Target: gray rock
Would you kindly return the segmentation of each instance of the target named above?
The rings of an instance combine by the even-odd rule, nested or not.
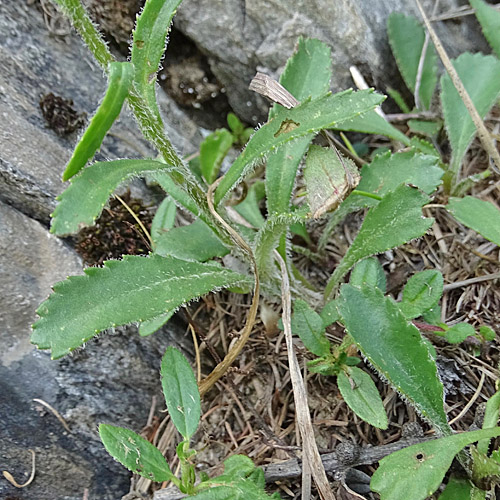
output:
[[[102,71],[75,32],[63,37],[51,36],[40,12],[33,6],[29,7],[26,2],[15,2],[0,0],[2,12],[0,19],[0,57],[2,61],[0,82],[0,198],[28,215],[46,223],[55,205],[54,197],[65,189],[60,178],[80,132],[74,132],[62,138],[48,127],[42,115],[39,104],[41,97],[51,92],[56,95],[73,101],[75,110],[91,116],[105,92],[106,80]],[[130,158],[155,155],[143,139],[130,113],[124,113],[105,140],[97,159]],[[159,91],[162,109],[166,117],[166,129],[175,147],[183,154],[190,154],[196,151],[201,138],[198,128],[163,91]]]
[[[18,490],[2,478],[0,482],[0,498],[11,496],[16,498],[81,500],[85,489],[89,489],[89,498],[97,500],[116,500],[130,491],[129,474],[106,453],[98,437],[97,426],[102,422],[125,426],[138,431],[145,425],[153,396],[157,396],[158,409],[163,408],[159,376],[160,359],[167,345],[185,346],[184,327],[174,320],[161,332],[146,338],[139,337],[135,328],[118,329],[113,333],[103,334],[72,355],[56,361],[51,360],[48,352],[38,351],[29,343],[30,325],[35,318],[35,309],[49,295],[51,284],[72,274],[80,274],[82,270],[79,257],[60,240],[49,234],[42,225],[0,201],[0,282],[2,286],[0,301],[0,470],[9,470],[19,483],[25,482],[31,470],[30,448],[36,452],[36,475],[32,484],[23,490]],[[32,399],[41,399],[60,412],[71,430],[70,434],[46,407]]]
[[[301,35],[318,38],[332,47],[334,90],[342,90],[353,86],[348,67],[356,64],[368,82],[383,92],[388,84],[393,87],[398,78],[394,61],[388,45],[386,30],[386,21],[389,14],[394,11],[417,15],[415,0],[318,0],[313,2],[309,0],[286,1],[278,0],[184,0],[175,19],[176,26],[189,37],[208,55],[212,71],[226,88],[228,99],[235,112],[252,123],[264,119],[267,114],[268,104],[248,90],[248,84],[258,69],[277,77],[286,61],[293,52],[297,38]],[[466,50],[488,50],[472,15],[436,25],[438,32],[452,57]],[[454,9],[463,2],[455,0],[442,0],[439,5],[442,12]],[[424,8],[431,13],[434,0],[423,0]]]

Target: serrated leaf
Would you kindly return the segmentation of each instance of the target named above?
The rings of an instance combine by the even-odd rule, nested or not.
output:
[[[384,294],[386,291],[386,277],[383,269],[379,261],[376,257],[370,257],[360,261],[353,269],[350,276],[349,283],[360,288],[364,286],[370,286],[379,288]]]
[[[146,321],[142,322],[139,327],[139,335],[144,337],[145,336],[149,336],[157,331],[166,324],[173,315],[175,311],[170,311],[170,312],[151,319]]]
[[[500,61],[493,56],[487,56],[479,53],[475,54],[463,53],[453,61],[453,65],[472,100],[480,116],[484,118],[490,109],[500,96]],[[450,166],[453,172],[458,172],[463,158],[476,132],[475,126],[463,102],[453,84],[448,74],[444,74],[441,79],[441,86],[442,90],[441,97],[442,107],[445,124],[453,153]]]
[[[189,262],[174,258],[152,255],[148,257],[126,256],[120,261],[106,261],[104,268],[86,268],[84,276],[74,276],[53,286],[54,291],[46,301],[41,304],[37,311],[40,318],[33,326],[31,341],[41,349],[52,349],[52,359],[59,358],[82,345],[98,333],[108,328],[150,319],[177,309],[181,305],[213,290],[247,283],[249,278],[214,264],[204,264],[196,262]]]
[[[74,150],[72,155],[67,165],[62,177],[63,181],[67,181],[85,167],[88,161],[92,159],[94,155],[100,147],[103,140],[106,134],[120,113],[124,102],[128,95],[134,73],[134,67],[129,62],[114,62],[109,64],[108,82],[108,86],[104,97],[81,138]]]
[[[211,259],[215,257],[221,257],[228,254],[229,250],[217,237],[213,232],[201,219],[197,219],[195,222],[186,226],[176,227],[163,234],[158,240],[156,244],[155,253],[162,256],[172,256],[181,259],[203,262]]]
[[[176,428],[187,442],[196,432],[200,420],[201,408],[200,397],[196,380],[192,369],[185,357],[176,349],[172,347],[168,347],[162,359],[161,367],[162,387],[168,411],[173,422]]]
[[[430,227],[435,219],[423,217],[421,207],[428,202],[429,196],[416,189],[405,185],[401,185],[387,195],[374,207],[367,214],[359,232],[346,254],[333,273],[325,289],[325,297],[329,298],[332,291],[346,273],[359,261],[364,258],[401,245],[413,239],[422,236]]]
[[[500,209],[490,202],[481,200],[471,196],[467,196],[463,198],[450,198],[446,208],[459,222],[481,234],[483,237],[499,246],[500,246]]]
[[[349,90],[333,95],[329,93],[319,98],[305,101],[295,108],[288,110],[284,108],[277,111],[274,117],[252,136],[245,149],[238,157],[217,188],[214,199],[217,204],[254,168],[256,164],[277,148],[291,141],[333,126],[337,123],[341,122],[365,112],[380,104],[384,98],[370,90],[363,90],[355,92]]]
[[[311,145],[307,153],[306,162],[303,174],[306,185],[308,202],[312,213],[312,218],[319,218],[325,213],[336,209],[339,205],[356,186],[359,183],[360,177],[357,167],[349,158],[340,158],[340,153],[336,153],[332,148],[326,148],[316,145]]]
[[[446,340],[450,343],[455,344],[463,342],[468,336],[474,336],[475,332],[474,327],[467,323],[457,323],[450,328],[446,331],[445,336]]]
[[[349,407],[363,420],[375,427],[382,429],[387,429],[388,425],[388,420],[381,397],[375,384],[369,374],[356,367],[350,367],[348,373],[341,370],[337,377],[337,384],[342,396]]]
[[[452,475],[449,479],[446,487],[442,493],[439,497],[439,500],[471,500],[471,491],[473,486],[468,480],[456,477]]]
[[[438,376],[436,366],[417,328],[406,320],[395,302],[389,297],[385,297],[378,288],[357,288],[351,285],[342,285],[338,302],[338,308],[348,332],[353,338],[363,354],[382,377],[386,380],[407,400],[416,408],[420,415],[428,420],[440,432],[446,434],[450,432],[443,406],[443,386]]]
[[[150,231],[152,240],[156,244],[159,238],[174,226],[176,214],[176,206],[174,200],[168,196],[163,199],[156,212],[152,222]]]
[[[330,344],[325,335],[325,330],[321,316],[312,309],[307,302],[298,299],[294,301],[294,307],[291,322],[292,333],[299,336],[307,349],[317,356],[324,356],[330,353]]]
[[[200,146],[200,166],[203,176],[208,184],[212,184],[216,179],[224,159],[233,144],[233,135],[226,129],[218,129],[204,139]]]
[[[400,72],[407,86],[413,94],[415,93],[419,62],[421,57],[425,39],[425,34],[423,26],[412,16],[406,16],[400,13],[392,13],[389,17],[387,22],[389,39],[390,45]],[[419,94],[420,99],[424,108],[429,109],[432,97],[437,81],[437,56],[433,45],[429,43],[426,51],[421,78]]]
[[[379,462],[379,467],[372,477],[370,485],[372,490],[379,493],[382,500],[424,500],[435,492],[440,485],[456,454],[466,446],[480,439],[500,435],[500,427],[495,429],[483,430],[462,433],[414,445],[398,451],[386,457]]]
[[[92,225],[100,214],[113,191],[125,180],[138,176],[142,176],[155,171],[173,169],[170,165],[151,160],[116,160],[107,162],[97,162],[87,167],[77,176],[71,179],[71,184],[57,199],[59,203],[52,215],[51,232],[63,236],[77,232],[83,226]]]
[[[443,292],[443,276],[438,270],[426,270],[414,274],[407,282],[404,288],[401,302],[399,305],[401,310],[407,319],[412,319],[420,316],[425,312],[437,304]]]
[[[483,33],[489,44],[498,57],[500,58],[500,12],[482,0],[470,0],[470,4],[476,10],[475,14],[482,28]]]
[[[174,476],[161,452],[149,442],[134,432],[127,429],[106,424],[99,424],[99,431],[100,437],[109,454],[129,470],[146,478],[157,482],[170,481]]]

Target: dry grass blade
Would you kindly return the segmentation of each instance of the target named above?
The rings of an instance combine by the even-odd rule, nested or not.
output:
[[[262,73],[258,72],[252,80],[250,84],[249,89],[254,91],[268,98],[272,101],[290,109],[298,105],[299,101],[277,81]]]
[[[14,486],[17,488],[23,488],[31,484],[35,476],[36,469],[35,466],[35,453],[33,450],[29,449],[29,450],[32,455],[32,471],[29,478],[28,479],[25,483],[21,484],[18,483],[8,471],[3,471],[3,475],[7,481],[8,481]]]
[[[419,0],[415,0],[416,3],[430,36],[441,59],[445,68],[449,75],[457,91],[464,103],[472,119],[477,130],[480,141],[486,151],[491,157],[498,168],[500,168],[500,155],[493,143],[492,138],[474,105],[468,93],[458,75],[446,52],[432,26]]]
[[[324,500],[335,500],[334,496],[328,481],[316,444],[308,405],[306,392],[299,365],[293,347],[291,329],[291,300],[288,276],[285,263],[277,251],[275,251],[275,257],[280,266],[282,277],[282,292],[283,324],[285,335],[288,355],[290,374],[293,389],[296,411],[296,417],[303,444],[304,455],[303,460],[307,461],[321,498]]]
[[[40,404],[41,404],[51,411],[54,415],[61,423],[66,431],[70,433],[71,433],[71,431],[68,425],[64,419],[59,412],[48,403],[43,400],[38,398],[35,398],[32,400]]]

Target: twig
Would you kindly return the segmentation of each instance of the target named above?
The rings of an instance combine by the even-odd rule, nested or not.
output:
[[[67,432],[71,433],[71,431],[68,425],[60,413],[49,404],[43,400],[41,399],[35,398],[32,400],[41,404],[50,410],[54,415],[61,423]]]
[[[439,116],[437,113],[430,111],[422,111],[418,112],[406,113],[401,113],[387,114],[386,117],[387,121],[394,123],[399,123],[407,121],[412,119],[416,119],[433,120],[439,118]]]
[[[23,488],[29,485],[33,480],[35,476],[36,469],[35,464],[35,452],[31,449],[27,450],[32,454],[32,471],[30,476],[26,482],[22,484],[17,483],[17,482],[13,477],[11,473],[5,470],[3,471],[3,475],[11,484],[17,488]]]
[[[349,69],[351,76],[355,84],[358,89],[363,90],[369,89],[369,87],[365,80],[363,76],[356,66],[352,65]],[[382,117],[382,118],[386,119],[385,113],[382,111],[381,106],[377,106],[374,111]]]
[[[443,290],[445,292],[459,288],[465,287],[469,285],[485,281],[500,279],[500,273],[493,273],[486,275],[477,277],[444,285]]]

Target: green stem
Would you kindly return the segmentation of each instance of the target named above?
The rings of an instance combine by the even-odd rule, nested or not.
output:
[[[382,197],[379,196],[368,192],[355,189],[350,193],[353,194],[354,194],[370,198],[380,201],[382,200]]]

